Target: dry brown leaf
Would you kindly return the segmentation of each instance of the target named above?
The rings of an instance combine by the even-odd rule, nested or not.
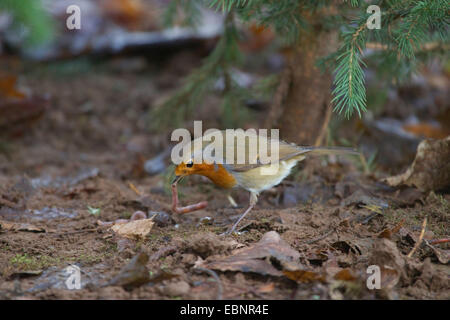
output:
[[[435,247],[431,245],[427,242],[425,242],[428,247],[430,248],[437,258],[439,262],[445,265],[450,261],[450,254],[449,250],[443,250]]]
[[[378,238],[382,238],[391,239],[392,235],[396,233],[400,230],[403,225],[405,221],[405,219],[402,219],[398,224],[391,229],[388,228],[382,231],[378,236]]]
[[[443,127],[434,125],[430,123],[420,123],[416,124],[412,124],[404,125],[403,128],[404,130],[412,133],[417,136],[422,136],[427,138],[442,139],[446,137],[450,132],[448,128]]]
[[[369,260],[369,265],[376,265],[380,266],[382,279],[381,278],[381,283],[383,288],[387,287],[388,288],[395,286],[401,277],[406,277],[405,264],[405,258],[399,250],[394,242],[385,238],[381,238],[379,239],[375,239],[373,248],[370,255]]]
[[[146,253],[141,252],[134,256],[128,264],[124,266],[116,276],[109,282],[105,285],[114,286],[121,286],[126,289],[130,289],[134,287],[137,287],[150,281],[150,277],[149,272],[146,266],[149,258]]]
[[[134,239],[145,238],[150,232],[154,224],[153,219],[142,219],[138,220],[132,221],[126,223],[120,224],[115,224],[110,228],[119,235],[127,238]]]
[[[36,233],[46,232],[45,228],[38,227],[31,224],[25,223],[20,223],[10,222],[2,220],[0,220],[0,230],[15,231],[35,232]]]
[[[396,205],[399,206],[409,206],[413,205],[417,202],[422,202],[423,204],[423,199],[426,193],[414,187],[407,187],[405,188],[401,188],[398,190],[396,190],[393,196],[387,195],[386,196],[390,201],[391,203]]]
[[[271,231],[263,235],[262,239],[257,243],[250,247],[235,250],[233,254],[224,257],[220,257],[216,260],[209,262],[201,262],[199,266],[205,268],[223,271],[231,271],[252,272],[264,275],[281,276],[284,274],[273,266],[270,261],[271,258],[277,260],[282,266],[287,265],[298,267],[297,262],[300,256],[298,252],[289,246],[285,241],[281,239],[280,235],[274,231]]]
[[[381,288],[386,289],[392,289],[399,282],[400,278],[400,272],[393,268],[385,265],[380,268],[381,278]]]
[[[450,135],[446,138],[441,140],[425,140],[420,143],[417,149],[416,157],[412,164],[405,173],[385,179],[385,182],[391,186],[399,186],[401,185],[414,186],[423,191],[439,190],[444,188],[450,186]]]
[[[0,77],[0,95],[4,98],[15,98],[20,99],[25,98],[26,95],[20,91],[16,88],[17,77],[15,76],[2,76],[4,77]]]
[[[277,270],[271,263],[264,260],[256,259],[251,259],[233,260],[236,259],[232,256],[228,259],[226,258],[222,260],[210,262],[201,267],[222,271],[233,271],[248,272],[257,273],[263,275],[280,276],[282,275],[281,271]]]
[[[275,286],[275,284],[273,283],[267,283],[269,284],[265,284],[259,287],[257,290],[258,293],[270,293],[274,290]]]
[[[312,271],[304,270],[300,270],[290,271],[286,270],[282,272],[286,277],[294,281],[304,283],[308,283],[316,281],[325,282],[325,280],[324,276],[318,273]]]
[[[38,276],[42,274],[43,272],[43,270],[26,270],[22,271],[19,271],[12,273],[9,277],[10,280],[15,279],[20,279],[25,278]]]
[[[346,268],[346,269],[341,270],[334,275],[334,279],[338,280],[347,281],[355,281],[357,278],[352,272],[350,269]]]

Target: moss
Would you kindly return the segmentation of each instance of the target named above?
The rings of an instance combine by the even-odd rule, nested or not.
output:
[[[26,253],[21,254],[17,254],[10,259],[10,264],[19,269],[24,270],[42,270],[54,265],[60,264],[61,262],[60,258],[56,257],[52,257],[47,255],[40,255],[32,256]]]

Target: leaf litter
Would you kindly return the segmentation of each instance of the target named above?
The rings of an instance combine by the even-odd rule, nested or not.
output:
[[[436,179],[434,167],[446,164],[437,143],[426,142],[433,159],[417,157],[413,173],[394,186],[382,183],[378,174],[361,174],[350,162],[331,163],[326,160],[308,163],[304,181],[294,178],[262,195],[260,204],[246,217],[242,233],[221,238],[219,234],[243,208],[231,208],[225,192],[208,186],[201,178],[186,179],[181,198],[182,203],[193,203],[207,199],[211,206],[187,215],[173,215],[170,210],[170,194],[165,193],[164,177],[157,175],[132,175],[135,164],[126,151],[132,141],[141,141],[142,111],[129,108],[130,104],[141,105],[155,99],[159,90],[143,78],[132,74],[106,75],[99,73],[70,78],[64,84],[47,77],[26,78],[27,85],[37,91],[48,92],[55,114],[39,108],[22,110],[37,111],[23,114],[21,131],[31,135],[15,142],[12,162],[0,154],[0,221],[0,297],[11,299],[43,299],[54,298],[85,299],[155,299],[159,298],[216,299],[218,292],[217,280],[209,272],[197,272],[198,267],[215,272],[223,289],[223,298],[238,299],[380,299],[448,299],[448,242],[431,241],[448,238],[450,203],[449,193],[438,192],[445,175]],[[137,157],[159,160],[148,162],[145,169],[154,174],[169,165],[160,152],[167,149],[167,135],[156,133],[147,142],[132,148]],[[69,265],[80,266],[82,286],[81,290],[68,290],[65,284],[68,275],[64,270]],[[366,287],[367,267],[373,264],[380,265],[382,290],[370,290]],[[422,241],[412,256],[407,257],[418,241],[425,215],[429,220]],[[248,201],[245,194],[233,191],[232,196],[240,207]],[[73,105],[86,103],[96,105],[91,110],[75,113]],[[33,114],[49,117],[31,125]],[[130,218],[139,210],[146,218],[134,220]],[[423,169],[428,173],[422,180],[416,178]],[[123,92],[135,92],[125,102]],[[10,129],[7,123],[1,122],[0,127]],[[7,116],[15,116],[8,106]],[[99,209],[94,216],[89,208]],[[131,190],[129,182],[140,192]]]

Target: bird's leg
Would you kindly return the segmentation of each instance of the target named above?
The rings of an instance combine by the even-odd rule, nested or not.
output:
[[[183,207],[178,207],[178,197],[177,186],[177,182],[173,182],[171,187],[172,189],[172,208],[173,212],[180,214],[188,213],[191,212],[205,208],[207,206],[207,202],[205,201],[199,202],[199,203]]]
[[[250,196],[249,206],[245,211],[238,219],[229,230],[222,234],[223,235],[229,235],[233,233],[243,218],[253,209],[257,202],[257,194],[251,191]]]
[[[233,198],[230,193],[227,196],[227,198],[233,208],[237,208],[238,206],[236,202]]]

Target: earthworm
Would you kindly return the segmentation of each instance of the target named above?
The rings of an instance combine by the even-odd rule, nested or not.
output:
[[[175,213],[182,214],[187,213],[205,208],[208,204],[208,202],[207,201],[203,201],[192,205],[190,205],[183,207],[178,207],[178,199],[177,186],[177,182],[173,183],[171,187],[172,189],[172,209]]]

